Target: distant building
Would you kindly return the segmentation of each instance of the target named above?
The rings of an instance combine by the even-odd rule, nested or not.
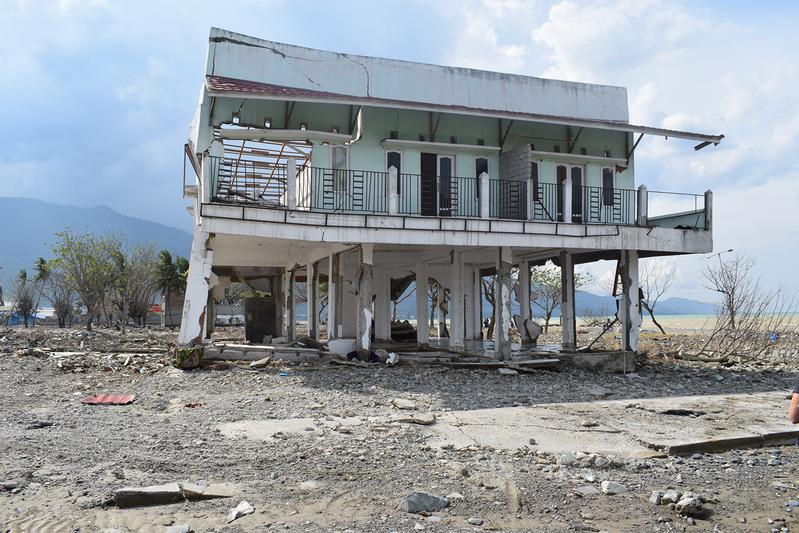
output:
[[[295,282],[306,280],[308,309],[319,311],[319,282],[328,282],[328,336],[356,338],[360,349],[369,349],[372,338],[387,339],[391,336],[391,281],[413,275],[420,286],[416,317],[424,325],[429,313],[425,289],[432,278],[448,289],[449,347],[458,348],[481,335],[480,275],[497,274],[496,353],[500,359],[510,355],[511,267],[525,271],[550,259],[563,269],[563,347],[575,346],[574,265],[605,259],[618,260],[622,295],[619,312],[625,350],[637,351],[640,322],[638,263],[641,257],[710,252],[712,248],[712,195],[650,192],[635,178],[635,150],[644,135],[693,140],[697,149],[719,143],[724,137],[629,124],[627,91],[623,88],[358,56],[299,47],[211,29],[205,77],[186,150],[189,171],[197,175],[184,184],[185,195],[193,198],[194,236],[180,338],[182,347],[202,343],[213,323],[209,294],[219,297],[232,280],[244,279],[273,296],[264,317],[275,334],[294,336]],[[520,276],[519,296],[522,319],[530,316],[529,276]],[[319,336],[318,312],[309,312],[309,334]],[[429,343],[427,327],[417,331],[418,343]]]

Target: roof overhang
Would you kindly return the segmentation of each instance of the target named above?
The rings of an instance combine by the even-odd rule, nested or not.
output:
[[[357,96],[276,85],[245,80],[208,75],[206,79],[206,86],[209,96],[252,99],[279,100],[395,108],[433,112],[438,112],[545,123],[651,135],[698,141],[697,150],[711,144],[718,145],[724,137],[723,134],[714,135],[630,124],[618,121],[579,118],[563,116],[505,111],[454,105],[448,105],[370,97]]]

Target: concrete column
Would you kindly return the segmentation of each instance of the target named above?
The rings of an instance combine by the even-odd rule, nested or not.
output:
[[[427,272],[427,265],[421,261],[416,267],[416,309],[417,331],[417,343],[421,345],[428,345],[429,341],[428,320],[429,322],[427,298],[429,280]]]
[[[647,188],[644,184],[638,187],[637,196],[637,224],[641,226],[646,226],[648,221],[648,193]]]
[[[713,209],[713,194],[711,190],[707,190],[705,193],[705,230],[712,231]]]
[[[338,334],[337,320],[338,318],[339,292],[339,255],[335,253],[331,253],[328,259],[328,304],[327,327],[328,339],[332,339],[337,338]]]
[[[386,272],[382,270],[376,270],[374,276],[374,289],[375,298],[374,303],[375,325],[375,335],[376,339],[384,341],[390,341],[391,337],[391,310],[390,287],[390,275]]]
[[[462,252],[454,252],[453,259],[450,292],[449,312],[450,320],[450,325],[449,329],[450,339],[449,344],[451,349],[463,350],[465,346],[464,341],[464,322],[465,318],[464,305],[464,273],[463,256]]]
[[[480,217],[484,219],[490,218],[490,182],[489,173],[484,172],[479,175],[480,199]]]
[[[286,206],[291,210],[295,210],[297,207],[297,185],[296,164],[294,158],[288,158],[286,167],[287,171]]]
[[[474,326],[474,336],[473,338],[478,340],[482,339],[482,326],[483,322],[482,311],[482,283],[479,266],[473,269],[473,281],[471,287],[473,294],[473,299],[474,305],[472,310],[473,314],[472,318]]]
[[[316,340],[319,338],[318,331],[318,304],[319,300],[318,295],[318,281],[319,275],[318,268],[318,264],[309,262],[306,271],[307,314],[307,320],[308,336]]]
[[[386,189],[388,196],[388,215],[394,215],[398,214],[399,202],[399,196],[397,186],[398,175],[396,166],[390,166],[387,175],[388,183]]]
[[[474,286],[474,268],[464,265],[464,277],[462,283],[464,294],[464,337],[468,340],[473,340],[477,332],[474,319],[474,308],[475,304],[473,284]]]
[[[295,337],[295,324],[296,320],[295,315],[295,280],[296,274],[292,269],[287,276],[287,287],[285,292],[286,302],[286,340],[291,343]]]
[[[495,296],[495,325],[494,329],[495,357],[501,361],[509,360],[511,352],[510,328],[512,315],[511,302],[511,292],[512,288],[511,277],[512,260],[511,247],[498,247],[497,254]]]
[[[622,293],[619,308],[619,317],[622,327],[622,349],[625,351],[638,352],[640,329],[642,321],[639,293],[638,260],[638,251],[626,250],[621,250],[620,270],[622,282]]]
[[[276,323],[275,336],[286,336],[285,315],[285,295],[286,283],[284,280],[284,273],[280,273],[272,277],[271,280],[274,298]]]
[[[216,319],[216,302],[212,294],[213,290],[208,292],[207,301],[207,306],[206,321],[204,339],[210,340],[215,327]]]
[[[362,353],[370,351],[371,345],[371,332],[373,315],[372,306],[373,262],[373,244],[362,244],[359,249],[360,255],[360,261],[358,277],[357,320],[356,333],[356,344],[358,351]]]
[[[211,286],[213,251],[208,249],[209,233],[195,229],[194,233],[187,280],[178,344],[181,348],[201,345],[204,340],[204,332],[206,325],[206,319],[208,296]]]
[[[524,320],[531,318],[530,284],[530,265],[529,261],[519,261],[519,282],[517,295],[520,306],[520,317]]]
[[[560,252],[561,280],[561,302],[560,306],[562,329],[562,347],[568,349],[572,349],[576,348],[576,323],[574,273],[574,267],[573,256],[567,252]]]
[[[534,220],[535,206],[534,198],[535,190],[535,183],[532,177],[528,177],[526,181],[526,220]]]

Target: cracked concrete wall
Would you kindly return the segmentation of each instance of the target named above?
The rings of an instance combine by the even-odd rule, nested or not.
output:
[[[317,50],[259,39],[214,28],[210,32],[206,74],[264,82],[311,90],[321,90],[354,96],[406,100],[448,105],[457,105],[516,112],[551,114],[574,117],[624,121],[629,120],[626,88],[539,78],[360,56]]]

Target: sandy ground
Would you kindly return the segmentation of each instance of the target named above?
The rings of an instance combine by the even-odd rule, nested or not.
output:
[[[778,391],[788,393],[795,374],[790,368],[717,368],[650,360],[633,375],[592,374],[573,370],[508,376],[492,371],[454,370],[432,365],[356,368],[325,364],[275,365],[253,370],[245,364],[217,364],[190,372],[171,368],[165,355],[172,333],[134,330],[123,337],[116,331],[68,332],[40,328],[36,331],[0,329],[0,521],[3,531],[164,531],[169,524],[189,524],[194,531],[728,531],[786,531],[797,523],[786,504],[799,496],[799,449],[789,446],[680,457],[638,458],[540,452],[531,433],[519,432],[524,444],[514,452],[477,445],[460,449],[435,447],[430,426],[391,421],[410,412],[396,406],[412,401],[414,413],[444,417],[448,411],[547,405],[554,403]],[[170,482],[223,483],[232,488],[235,497],[120,510],[109,502],[109,495],[117,488]],[[705,500],[703,514],[690,520],[666,506],[649,503],[650,493],[669,488],[698,493]],[[417,489],[450,498],[450,506],[425,516],[400,510],[401,499]],[[136,394],[136,402],[126,406],[92,406],[79,403],[84,396],[102,392]],[[244,499],[255,507],[255,513],[226,524],[226,512]],[[678,415],[662,430],[680,432],[693,418]],[[601,481],[619,482],[627,491],[613,495],[601,493]],[[259,438],[230,429],[255,425],[262,429]],[[773,409],[785,411],[787,400]]]

